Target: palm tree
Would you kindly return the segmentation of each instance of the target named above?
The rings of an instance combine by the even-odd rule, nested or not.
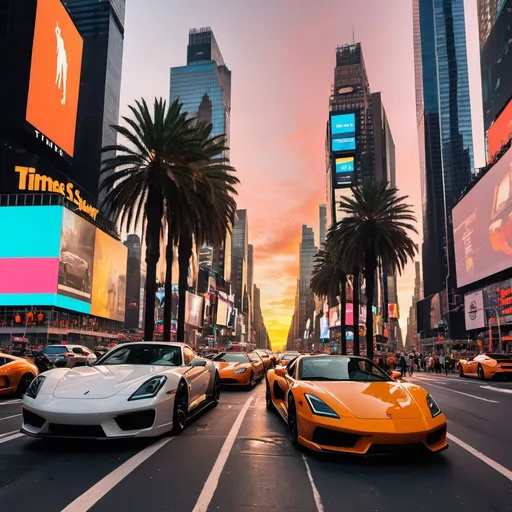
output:
[[[318,252],[315,257],[315,264],[310,284],[311,291],[318,296],[327,298],[330,306],[337,305],[337,298],[340,294],[341,312],[340,317],[341,327],[341,354],[347,354],[346,337],[346,327],[345,323],[346,315],[346,275],[339,266],[335,264],[331,256],[332,253],[328,244],[325,249]]]
[[[169,200],[178,185],[186,197],[192,189],[196,177],[194,171],[183,163],[198,158],[197,142],[191,137],[190,127],[192,122],[182,110],[182,106],[177,100],[168,107],[164,99],[155,99],[151,111],[143,98],[130,107],[132,117],[123,117],[126,126],[113,126],[114,130],[127,141],[125,145],[120,143],[102,148],[102,152],[115,151],[117,156],[105,159],[102,163],[102,177],[100,188],[105,195],[101,205],[106,214],[112,218],[122,230],[136,230],[142,225],[146,246],[147,279],[145,301],[144,337],[147,341],[153,338],[154,328],[154,309],[156,289],[156,268],[160,255],[160,238],[165,209]]]
[[[341,221],[332,227],[329,236],[333,249],[333,259],[344,268],[361,268],[366,282],[366,298],[367,302],[366,319],[367,357],[373,359],[373,319],[372,308],[375,290],[375,276],[379,261],[387,271],[401,273],[409,259],[413,259],[417,251],[417,247],[410,237],[409,232],[418,233],[415,226],[416,220],[411,205],[405,203],[407,196],[398,196],[397,188],[388,188],[387,182],[367,182],[352,189],[353,197],[343,197],[339,204],[340,210],[346,217]]]
[[[178,246],[179,280],[179,294],[177,339],[184,342],[186,293],[188,289],[188,276],[189,264],[194,245],[199,248],[203,243],[219,244],[223,242],[235,216],[237,205],[235,199],[237,193],[235,186],[240,182],[234,174],[235,170],[222,155],[228,151],[225,135],[212,136],[212,124],[208,122],[199,122],[192,130],[194,134],[194,139],[198,141],[200,150],[195,159],[191,159],[187,162],[194,170],[197,177],[193,197],[185,203],[187,210],[187,215],[183,215],[178,228],[179,237]]]

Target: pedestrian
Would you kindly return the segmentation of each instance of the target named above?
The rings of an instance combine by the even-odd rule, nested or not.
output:
[[[407,361],[405,356],[403,352],[400,355],[399,361],[399,365],[402,376],[403,377],[407,376],[406,375],[407,367]]]

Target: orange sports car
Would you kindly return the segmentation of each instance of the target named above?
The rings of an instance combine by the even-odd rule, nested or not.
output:
[[[16,394],[19,396],[23,396],[34,378],[39,374],[38,368],[32,363],[25,359],[8,354],[0,353],[0,396],[12,394]]]
[[[305,355],[297,358],[285,368],[279,367],[268,372],[266,382],[266,403],[268,409],[276,409],[288,425],[288,438],[295,445],[302,445],[315,451],[338,452],[366,455],[400,452],[408,453],[417,448],[433,453],[440,452],[448,447],[446,438],[447,426],[446,418],[435,401],[426,390],[415,384],[398,382],[399,372],[393,372],[393,379],[367,358],[336,355]]]
[[[259,355],[263,362],[264,363],[265,371],[266,372],[273,366],[271,357],[270,357],[269,353],[265,350],[259,349],[257,349],[253,352],[255,352]]]
[[[504,377],[507,376],[512,377],[512,356],[504,354],[489,353],[487,354],[480,354],[470,360],[460,360],[458,365],[460,377],[476,377],[482,380],[489,380],[500,376]]]
[[[238,386],[243,386],[251,390],[256,382],[263,379],[265,372],[264,364],[260,356],[253,352],[222,352],[215,356],[212,360],[218,368],[221,385]]]

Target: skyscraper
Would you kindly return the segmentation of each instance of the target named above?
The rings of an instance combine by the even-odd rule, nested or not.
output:
[[[429,263],[423,266],[424,294],[428,296],[447,288],[450,294],[455,285],[455,267],[452,246],[451,210],[464,188],[471,180],[473,165],[473,149],[464,8],[464,0],[414,0],[413,13],[417,122],[418,127],[423,215],[423,233],[422,260]]]
[[[231,253],[232,259],[232,269],[231,273],[232,283],[232,290],[235,296],[235,307],[240,311],[244,311],[244,296],[248,291],[248,223],[247,210],[237,210],[237,214],[232,233],[232,249]]]
[[[319,247],[320,249],[324,247],[326,239],[327,214],[327,205],[322,203],[319,207]]]
[[[314,265],[315,256],[318,251],[314,239],[314,232],[312,228],[303,224],[301,242],[299,248],[300,284],[299,287],[299,336],[303,339],[309,319],[310,321],[310,332],[312,332],[313,315],[315,306],[313,294],[310,288],[310,284]]]
[[[254,274],[254,247],[252,244],[248,244],[248,293],[251,298],[253,297]]]
[[[480,47],[482,48],[486,42],[489,35],[493,27],[506,4],[506,0],[477,0],[478,19],[479,31]]]
[[[140,311],[142,304],[140,300],[142,284],[141,277],[142,255],[141,242],[140,237],[136,234],[129,234],[124,244],[128,249],[127,273],[126,278],[126,295],[125,318],[125,329],[135,329],[139,328]]]
[[[69,176],[94,197],[98,197],[99,174],[102,160],[115,154],[100,154],[101,147],[117,144],[117,134],[110,126],[119,123],[119,110],[124,36],[125,0],[63,0],[84,41],[80,94],[76,131],[75,154]]]
[[[190,29],[187,51],[187,66],[171,67],[170,76],[170,101],[178,99],[183,104],[183,108],[190,116],[212,121],[214,135],[226,134],[228,147],[230,140],[231,82],[231,72],[225,63],[213,32],[210,28]]]

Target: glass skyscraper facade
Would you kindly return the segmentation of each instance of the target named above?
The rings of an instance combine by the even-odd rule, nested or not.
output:
[[[454,260],[449,241],[452,236],[451,219],[451,210],[464,188],[471,180],[473,165],[473,147],[465,28],[464,0],[413,0],[414,42],[417,118],[419,141],[423,215],[423,244],[422,248],[424,293],[426,297],[447,288],[455,288]],[[450,264],[447,264],[446,250]]]
[[[210,28],[202,28],[189,31],[189,41],[187,49],[187,65],[171,68],[170,77],[170,101],[178,99],[183,104],[183,108],[190,116],[212,121],[214,135],[226,134],[229,147],[231,99],[231,72],[225,64],[213,32]]]
[[[80,94],[77,121],[77,131],[74,158],[70,177],[89,192],[94,197],[98,197],[99,187],[99,176],[102,159],[114,156],[114,154],[103,154],[99,151],[105,146],[116,144],[117,140],[116,132],[110,127],[119,123],[119,112],[124,38],[125,0],[63,0],[84,41]]]

